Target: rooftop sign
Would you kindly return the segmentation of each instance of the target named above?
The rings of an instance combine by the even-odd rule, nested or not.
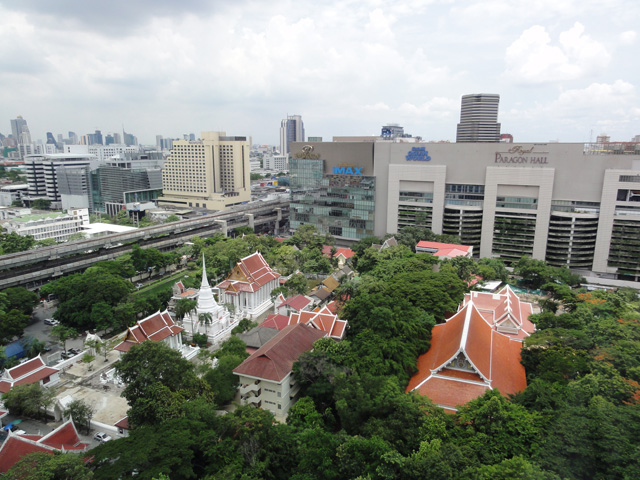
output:
[[[431,159],[425,147],[413,147],[407,154],[405,158],[408,161],[430,161]]]
[[[344,175],[363,175],[362,172],[362,167],[359,168],[354,166],[338,166],[332,168],[332,172],[333,174]]]
[[[508,152],[495,152],[495,163],[500,164],[548,164],[547,152],[533,153],[534,147],[524,148],[521,146],[516,146],[509,148]]]

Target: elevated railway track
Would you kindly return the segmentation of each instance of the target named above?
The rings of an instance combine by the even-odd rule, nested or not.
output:
[[[232,210],[151,227],[142,228],[130,232],[114,234],[12,254],[0,256],[0,289],[16,286],[22,286],[33,289],[54,278],[87,268],[94,263],[104,260],[112,260],[123,254],[131,251],[133,244],[138,244],[143,248],[170,249],[182,244],[195,235],[205,237],[220,233],[227,234],[229,230],[247,225],[257,230],[278,233],[281,223],[288,219],[289,208],[288,201],[273,200],[266,202],[257,202],[236,207]]]

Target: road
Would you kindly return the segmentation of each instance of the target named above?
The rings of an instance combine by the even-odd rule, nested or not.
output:
[[[35,308],[31,319],[31,323],[25,328],[24,337],[31,336],[51,347],[51,351],[46,353],[43,358],[63,349],[60,345],[50,334],[52,327],[44,324],[44,319],[48,318],[52,318],[57,307],[56,302],[45,302],[40,304]],[[81,336],[75,339],[67,340],[66,344],[66,348],[82,348],[85,338],[84,331]]]

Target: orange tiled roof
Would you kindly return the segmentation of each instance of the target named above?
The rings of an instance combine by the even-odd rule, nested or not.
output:
[[[253,254],[245,257],[238,262],[227,279],[217,285],[217,287],[230,293],[243,291],[252,293],[257,291],[272,280],[280,278],[280,274],[272,270],[259,252]]]
[[[524,368],[520,362],[521,342],[497,332],[483,316],[473,302],[468,302],[453,316],[443,324],[436,325],[432,331],[431,347],[428,352],[420,356],[417,363],[418,371],[410,380],[406,391],[415,391],[430,398],[437,404],[449,410],[455,410],[457,405],[462,405],[482,394],[487,388],[497,388],[504,395],[515,393],[526,388],[526,377]]]
[[[346,333],[347,321],[339,319],[326,305],[325,307],[311,311],[307,311],[293,312],[288,319],[288,325],[292,325],[300,323],[311,326],[319,330],[326,332],[330,337],[341,341]]]
[[[521,301],[515,292],[507,285],[497,293],[479,292],[471,292],[465,295],[463,302],[460,308],[472,301],[488,322],[496,329],[508,336],[522,340],[535,331],[535,325],[528,319],[532,312],[532,307],[531,303]],[[506,327],[516,328],[518,332],[507,331]]]

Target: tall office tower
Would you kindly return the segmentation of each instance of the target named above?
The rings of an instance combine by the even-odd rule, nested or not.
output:
[[[156,150],[158,151],[162,151],[163,149],[163,136],[161,135],[156,135]]]
[[[189,139],[190,141],[194,141],[196,140],[195,135],[194,133],[190,133],[189,135]]]
[[[250,162],[251,138],[242,136],[226,136],[225,132],[202,132],[201,139],[196,141],[178,140],[174,141],[172,150],[164,166],[162,174],[163,186],[163,196],[158,199],[158,205],[172,205],[184,208],[193,207],[220,210],[251,200],[250,183]]]
[[[25,145],[30,145],[32,142],[29,129],[27,125],[26,124],[22,126],[22,131],[20,137],[20,144]]]
[[[462,96],[460,122],[457,127],[456,143],[471,142],[476,142],[495,143],[500,142],[500,123],[497,122],[498,116],[499,94],[470,94]]]
[[[114,139],[113,135],[109,134],[105,136],[105,145],[110,145],[115,143],[115,139]]]
[[[302,142],[306,141],[305,140],[304,126],[301,115],[292,115],[281,121],[280,136],[280,155],[288,155],[290,151],[289,148],[290,143],[295,141]]]
[[[47,139],[46,143],[49,144],[55,145],[55,146],[57,150],[58,145],[54,137],[52,132],[48,132],[46,133]]]
[[[124,144],[128,146],[132,146],[137,145],[137,138],[132,134],[127,133],[123,131]]]
[[[64,143],[63,136],[62,134],[57,134],[57,142],[58,144],[62,144]]]
[[[122,144],[121,135],[118,133],[113,133],[114,141],[115,144]]]
[[[18,115],[16,119],[10,120],[13,138],[20,144],[21,135],[23,131],[23,127],[28,125],[26,121],[21,115]]]
[[[76,133],[72,131],[69,131],[68,133],[70,142],[73,146],[74,145],[78,144],[78,137]]]

